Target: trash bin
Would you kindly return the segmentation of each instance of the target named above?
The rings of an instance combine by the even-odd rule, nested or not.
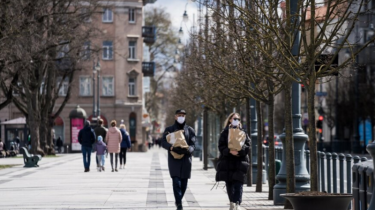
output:
[[[360,176],[358,170],[358,169],[360,165],[358,164],[356,164],[352,166],[352,176],[353,182],[352,187],[352,191],[354,199],[354,203],[353,205],[355,210],[360,210],[359,201],[359,184]]]
[[[366,173],[367,177],[365,178],[367,178],[366,182],[367,190],[366,188],[367,194],[367,203],[366,207],[368,207],[370,204],[372,196],[372,194],[374,186],[374,169],[372,167],[368,167],[370,168],[367,168]]]

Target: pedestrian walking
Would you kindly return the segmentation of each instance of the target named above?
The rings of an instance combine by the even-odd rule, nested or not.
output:
[[[120,156],[120,169],[125,169],[126,159],[127,159],[126,157],[127,149],[128,151],[130,147],[131,149],[131,144],[129,135],[127,131],[126,132],[126,128],[125,124],[121,124],[120,126],[120,130],[122,137],[121,147]]]
[[[230,203],[230,210],[239,210],[243,209],[240,206],[242,201],[243,185],[249,165],[249,161],[248,154],[250,145],[250,141],[249,137],[245,133],[246,137],[244,143],[242,147],[239,151],[228,148],[228,143],[229,129],[238,128],[243,131],[240,121],[240,115],[237,113],[231,113],[226,120],[224,126],[224,130],[220,133],[219,146],[220,155],[217,167],[216,180],[217,182],[221,181],[225,181],[226,187],[227,192]]]
[[[2,140],[0,138],[0,156],[2,157],[6,157],[5,149],[4,148],[4,144]]]
[[[182,201],[183,197],[187,188],[188,180],[191,176],[192,158],[191,154],[192,154],[195,148],[195,133],[194,129],[187,125],[185,120],[186,112],[185,110],[181,109],[175,112],[175,122],[173,125],[166,128],[163,134],[162,143],[162,147],[168,151],[168,166],[170,175],[172,179],[174,195],[175,199],[175,204],[178,210],[183,210]],[[173,145],[167,141],[167,135],[182,130],[184,131],[184,137],[188,146],[186,149],[179,147],[173,147]],[[178,154],[183,154],[182,158],[176,160],[172,154],[172,151]]]
[[[120,130],[116,127],[116,123],[117,124],[115,120],[112,120],[111,123],[111,128],[109,128],[106,136],[106,140],[108,152],[110,155],[110,159],[112,170],[113,173],[114,171],[118,172],[117,167],[118,161],[118,157],[120,150],[120,144],[122,140],[122,136]],[[115,155],[115,169],[113,166],[113,155]]]
[[[99,118],[98,120],[98,124],[99,124],[94,130],[96,136],[98,139],[98,136],[103,136],[101,137],[105,138],[107,133],[108,129],[104,127],[103,121],[104,120]],[[96,160],[97,167],[99,170],[99,163],[97,159]],[[97,138],[96,141],[97,143]]]
[[[61,153],[61,149],[63,145],[63,142],[61,137],[60,135],[56,141],[56,145],[58,149],[58,153]]]
[[[90,166],[91,156],[92,146],[94,143],[96,138],[95,134],[93,130],[90,126],[90,121],[87,120],[85,123],[85,127],[79,131],[78,138],[78,140],[82,147],[81,150],[83,155],[83,159],[84,167],[85,168],[84,172],[89,172],[90,170]]]
[[[104,171],[105,171],[105,166],[104,168],[105,160],[105,155],[107,147],[105,143],[103,141],[103,137],[99,135],[97,139],[97,143],[95,144],[96,148],[96,158],[99,164],[98,170],[99,172]]]

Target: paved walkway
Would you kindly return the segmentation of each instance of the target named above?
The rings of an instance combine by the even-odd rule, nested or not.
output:
[[[110,165],[109,158],[106,159],[106,172],[97,172],[91,163],[90,173],[83,173],[82,154],[64,154],[54,158],[44,158],[40,163],[40,168],[23,168],[23,158],[0,158],[0,165],[13,164],[22,164],[14,167],[0,170],[0,209],[167,209],[175,209],[172,185],[167,166],[167,152],[162,149],[156,148],[144,153],[128,153],[126,169],[122,169],[117,172],[109,172]],[[184,209],[191,210],[214,210],[229,209],[228,200],[223,183],[211,190],[214,184],[215,170],[211,169],[206,171],[202,169],[202,163],[195,157],[193,164],[192,179],[189,180],[188,189],[185,195],[183,203]],[[247,209],[283,209],[282,206],[273,206],[273,201],[267,200],[268,186],[263,184],[264,192],[255,194],[255,187],[244,187],[243,206]]]

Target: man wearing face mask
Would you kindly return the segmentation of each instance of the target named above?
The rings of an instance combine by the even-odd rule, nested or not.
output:
[[[188,179],[190,179],[192,163],[192,154],[195,148],[195,132],[193,128],[187,125],[185,120],[186,110],[180,109],[175,112],[175,122],[173,125],[166,128],[163,134],[162,143],[162,147],[168,150],[168,165],[171,178],[172,178],[173,188],[175,199],[175,204],[178,210],[182,210],[182,200],[184,195],[187,188]],[[186,149],[178,147],[174,147],[167,141],[166,136],[171,133],[175,132],[180,130],[184,130],[184,134],[186,143],[190,146]],[[175,159],[172,155],[170,151],[173,151],[178,154],[185,154],[181,159]]]

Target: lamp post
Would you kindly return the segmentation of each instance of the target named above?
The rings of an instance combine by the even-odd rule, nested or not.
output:
[[[96,65],[95,64],[95,69],[97,73],[97,117],[99,120],[100,116],[100,89],[99,91],[100,85],[100,71],[101,69],[99,57],[98,58]]]
[[[92,79],[93,83],[92,90],[93,88],[93,109],[92,122],[94,125],[96,118],[96,106],[95,95],[96,97],[95,90],[95,73],[96,75],[95,61],[93,61],[93,75]]]

